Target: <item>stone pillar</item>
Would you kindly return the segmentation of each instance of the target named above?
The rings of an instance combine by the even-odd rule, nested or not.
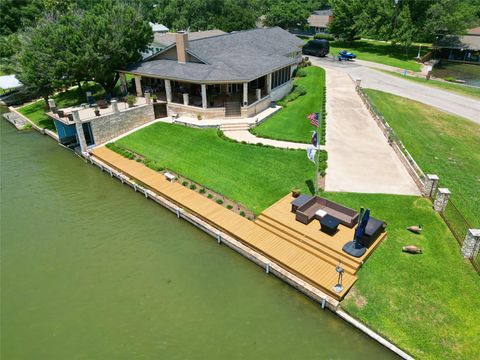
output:
[[[435,211],[442,213],[445,209],[448,203],[449,198],[451,194],[449,190],[446,188],[439,188],[433,206]]]
[[[113,112],[115,113],[119,113],[118,105],[118,101],[116,100],[111,100],[111,104]]]
[[[135,80],[136,94],[138,97],[141,97],[143,94],[141,83],[141,77],[139,76],[135,76]]]
[[[151,102],[150,92],[146,91],[145,94],[145,96],[146,104],[150,104]]]
[[[267,75],[267,93],[269,94],[271,93],[272,81],[272,74],[270,73],[268,74]]]
[[[424,184],[424,188],[423,191],[426,196],[431,197],[432,197],[435,192],[438,185],[439,177],[435,174],[427,174],[426,177]]]
[[[463,244],[461,248],[461,255],[465,258],[472,259],[480,249],[480,229],[469,229],[467,234],[464,240]]]
[[[256,97],[257,101],[261,99],[261,89],[256,89]]]
[[[201,84],[201,88],[202,102],[202,107],[203,109],[207,109],[208,104],[207,103],[207,95],[206,84]]]
[[[183,93],[183,104],[185,105],[189,105],[189,94],[187,93]]]
[[[171,84],[170,80],[166,79],[163,81],[165,82],[166,98],[167,103],[170,103],[172,100]]]
[[[360,88],[361,86],[361,79],[356,79],[355,82],[356,88]]]
[[[127,93],[127,84],[126,77],[124,73],[120,73],[119,77],[120,79],[120,88],[122,95],[128,94]]]
[[[56,105],[54,99],[48,99],[48,105],[50,109],[55,108],[56,108]]]
[[[79,116],[78,110],[72,110],[72,113],[75,123],[76,130],[81,152],[85,152],[87,150],[87,146],[83,129],[82,123]]]
[[[243,102],[242,106],[248,106],[248,83],[243,83]]]

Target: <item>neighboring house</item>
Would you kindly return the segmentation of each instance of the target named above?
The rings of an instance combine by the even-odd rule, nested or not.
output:
[[[333,21],[333,14],[331,9],[327,9],[323,10],[314,11],[310,16],[307,21],[308,21],[308,25],[311,33],[313,34],[324,33],[328,33],[327,28],[329,24]]]
[[[301,48],[305,42],[281,28],[271,28],[242,31],[195,39],[194,33],[179,33],[175,35],[175,41],[157,54],[142,62],[119,71],[123,89],[126,90],[126,74],[134,75],[137,95],[142,97],[146,91],[157,96],[165,108],[165,112],[169,115],[181,114],[205,118],[234,117],[247,117],[252,116],[266,109],[272,101],[276,101],[288,94],[292,87],[292,74],[301,58]]]
[[[153,42],[149,45],[149,50],[141,54],[144,60],[159,52],[165,48],[175,43],[175,39],[176,33],[166,32],[154,32],[154,38]],[[202,31],[192,32],[189,33],[189,38],[192,40],[204,38],[225,34],[223,31],[215,29],[215,30]]]
[[[316,34],[325,34],[329,32],[327,28],[329,24],[333,21],[333,15],[332,11],[329,7],[328,9],[319,10],[315,11],[311,14],[307,20],[308,24],[307,29],[295,29],[291,30],[292,33],[300,35],[305,35],[312,36]]]
[[[467,35],[447,35],[436,41],[433,46],[434,50],[434,59],[443,59],[451,61],[464,62],[469,63],[480,64],[480,28],[475,28],[468,31]]]

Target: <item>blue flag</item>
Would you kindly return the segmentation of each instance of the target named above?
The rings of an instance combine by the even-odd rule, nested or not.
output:
[[[316,148],[318,147],[318,135],[316,131],[314,131],[312,137],[311,141],[312,145]]]

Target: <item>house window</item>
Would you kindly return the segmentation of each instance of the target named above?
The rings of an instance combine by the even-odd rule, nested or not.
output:
[[[291,73],[290,66],[287,66],[272,73],[272,89],[274,89],[284,84],[289,81],[291,77]]]

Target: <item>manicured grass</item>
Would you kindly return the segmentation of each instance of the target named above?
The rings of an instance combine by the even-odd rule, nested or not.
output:
[[[295,79],[295,84],[304,86],[307,90],[306,94],[289,103],[287,107],[282,109],[256,128],[252,129],[252,133],[260,137],[297,142],[308,143],[315,128],[310,124],[310,120],[306,119],[306,116],[314,112],[321,112],[322,108],[322,100],[325,89],[325,72],[322,68],[310,66],[306,68],[307,76]]]
[[[349,50],[353,52],[357,55],[357,59],[374,62],[416,72],[420,71],[421,65],[414,60],[414,58],[418,53],[418,47],[412,46],[409,50],[408,56],[406,55],[405,48],[399,45],[392,46],[391,44],[385,42],[361,39],[353,42],[335,41],[330,43],[330,54],[337,55],[340,50]],[[422,47],[421,55],[425,55],[429,49],[425,47]]]
[[[92,91],[93,97],[100,97],[104,95],[104,90],[99,84],[90,83],[82,87],[82,91],[77,87],[58,93],[53,96],[58,108],[74,106],[86,102],[86,97],[85,95],[86,91]],[[40,127],[54,131],[56,131],[53,120],[48,116],[44,113],[49,110],[47,105],[46,105],[44,100],[37,100],[18,109],[18,111],[27,117]]]
[[[367,88],[366,92],[376,108],[380,111],[425,173],[433,173],[439,175],[441,186],[449,188],[452,193],[451,198],[471,224],[476,227],[480,226],[480,190],[480,153],[479,149],[480,139],[480,125],[465,119],[439,111],[432,107],[407,99]]]
[[[439,215],[433,212],[431,202],[423,198],[408,196],[368,194],[326,193],[325,196],[357,210],[361,206],[369,207],[372,211],[372,215],[387,222],[388,237],[379,246],[358,273],[359,279],[341,306],[354,316],[407,351],[417,359],[471,359],[478,358],[478,351],[480,315],[480,279],[470,263],[462,259],[458,244]],[[423,254],[417,255],[402,253],[401,248],[407,245],[415,245],[423,249]],[[416,235],[409,232],[404,228],[421,223],[424,229],[421,235]]]
[[[406,76],[396,72],[378,69],[378,70],[389,74],[394,76],[403,78],[412,81],[424,84],[430,86],[457,93],[461,95],[464,95],[476,98],[480,98],[480,87],[467,86],[465,85],[435,80],[426,80],[425,78],[421,78],[413,76]]]
[[[214,129],[199,130],[177,125],[157,123],[135,132],[115,143],[158,162],[163,166],[242,204],[257,214],[284,196],[296,186],[306,192],[310,192],[309,183],[313,184],[314,168],[312,163],[308,161],[304,151],[279,149],[237,143],[220,138]],[[325,168],[325,152],[322,152],[323,156],[321,169]]]

